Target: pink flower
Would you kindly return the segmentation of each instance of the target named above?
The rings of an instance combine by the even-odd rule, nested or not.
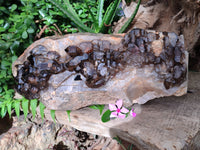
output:
[[[136,114],[133,109],[132,109],[130,113],[132,116],[132,117],[136,117]]]
[[[122,100],[121,99],[117,101],[116,104],[109,104],[109,110],[112,111],[111,116],[110,114],[110,118],[117,117],[124,119],[126,117],[126,113],[127,113],[130,111],[124,107],[122,107]]]

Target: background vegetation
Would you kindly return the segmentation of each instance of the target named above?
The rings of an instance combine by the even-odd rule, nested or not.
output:
[[[0,117],[4,117],[8,111],[10,116],[13,107],[18,117],[19,115],[20,107],[22,107],[24,111],[25,117],[28,111],[28,106],[30,105],[33,113],[35,112],[34,108],[38,106],[37,101],[33,101],[29,104],[29,101],[24,98],[17,100],[14,99],[14,90],[15,82],[13,78],[11,68],[12,64],[22,53],[28,46],[36,40],[43,37],[47,36],[56,35],[79,32],[112,33],[111,27],[113,21],[117,21],[123,14],[119,6],[120,0],[91,0],[77,1],[79,0],[69,2],[69,0],[14,0],[0,0],[0,65],[1,69],[0,76]],[[40,104],[41,108],[44,109],[44,105]],[[134,13],[131,18],[134,19]],[[140,0],[139,0],[138,5],[139,6]],[[71,16],[70,18],[66,16]],[[135,15],[137,11],[136,9]]]

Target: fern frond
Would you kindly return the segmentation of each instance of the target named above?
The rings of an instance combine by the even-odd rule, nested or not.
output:
[[[32,114],[33,116],[33,121],[35,119],[36,111],[38,100],[36,99],[34,99],[30,101],[30,105]]]
[[[8,101],[6,104],[8,113],[9,114],[9,118],[11,118],[11,114],[12,106],[12,101]]]
[[[22,107],[24,114],[24,120],[26,120],[28,113],[29,104],[29,100],[25,99],[22,99]]]
[[[40,110],[40,114],[43,121],[44,118],[44,112],[45,106],[41,101],[39,104]]]
[[[20,112],[20,101],[19,100],[15,100],[14,102],[14,106],[15,112],[19,120]]]
[[[6,105],[4,104],[1,105],[1,110],[0,114],[2,118],[5,117],[6,113]]]

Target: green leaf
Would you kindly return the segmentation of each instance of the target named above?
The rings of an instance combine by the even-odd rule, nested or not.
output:
[[[97,18],[98,21],[98,23],[99,27],[100,27],[102,23],[102,14],[103,10],[104,0],[98,0],[98,4],[97,15],[98,20]]]
[[[16,61],[18,57],[14,55],[15,56],[12,56],[11,60],[12,58],[12,63]]]
[[[2,118],[5,117],[7,111],[6,108],[6,107],[5,104],[1,105],[1,116]]]
[[[70,114],[71,112],[72,111],[68,110],[66,111],[69,119],[69,122],[71,122]]]
[[[53,20],[52,16],[48,16],[44,18],[47,20],[48,24],[49,25],[54,23],[56,21],[54,20]]]
[[[94,109],[98,109],[100,112],[100,116],[102,113],[105,105],[92,105],[90,106],[89,107],[89,108]]]
[[[11,117],[11,113],[12,105],[12,101],[8,101],[7,104],[7,108],[9,116],[10,119]]]
[[[12,4],[11,8],[11,12],[12,12],[17,9],[17,5],[16,4]]]
[[[0,32],[5,32],[6,29],[2,27],[0,27]]]
[[[2,40],[0,40],[0,50],[2,50],[3,51],[8,49],[10,45],[11,44]]]
[[[7,66],[10,66],[11,64],[12,63],[6,60],[2,60],[1,65],[1,69],[7,69]]]
[[[24,22],[26,26],[30,26],[32,22],[33,23],[35,22],[29,17],[27,18],[25,18]]]
[[[4,20],[2,18],[0,21],[0,25],[4,23]]]
[[[2,70],[0,74],[0,80],[2,78],[6,78],[7,74],[7,71],[6,70]],[[1,66],[1,68],[2,68],[2,67]]]
[[[5,30],[9,29],[10,25],[8,22],[6,22],[3,27]]]
[[[28,113],[29,104],[29,100],[25,99],[22,99],[22,107],[24,114],[24,120],[26,120]]]
[[[26,31],[25,30],[22,34],[22,38],[24,39],[27,39],[28,35]]]
[[[108,108],[108,110],[104,112],[101,118],[102,122],[105,122],[103,123],[110,121],[110,118],[111,112]]]
[[[10,48],[12,51],[16,51],[18,49],[20,42],[18,41],[14,41],[12,45],[11,44]]]
[[[50,110],[50,113],[53,120],[56,125],[55,114],[55,110]]]
[[[116,11],[118,7],[121,0],[115,0],[114,2],[109,5],[104,16],[102,23],[100,27],[100,31],[101,33],[105,33],[107,28],[105,25],[110,25],[113,20],[114,17],[116,13]]]
[[[44,18],[46,16],[46,12],[43,10],[39,10],[39,14]]]
[[[11,13],[4,7],[1,7],[1,4],[0,6],[0,13],[2,11],[4,13],[8,15]]]
[[[8,41],[12,39],[14,35],[13,33],[5,33],[7,34],[2,34],[2,39],[3,39]]]
[[[15,112],[19,120],[20,112],[20,101],[19,100],[15,100],[14,102],[14,106]]]
[[[138,11],[141,1],[142,0],[139,0],[137,4],[136,8],[134,12],[128,20],[122,27],[118,32],[119,33],[123,33],[131,23],[135,17]]]
[[[31,0],[31,2],[36,3],[39,1],[37,0]]]
[[[99,106],[100,116],[102,113],[105,105],[101,105]]]
[[[78,20],[79,16],[73,8],[69,1],[70,0],[64,0],[66,4],[67,8],[69,11],[70,12],[71,12]]]
[[[33,116],[33,121],[35,119],[36,111],[38,100],[36,99],[34,99],[30,101],[30,105],[32,114]]]
[[[31,27],[30,26],[27,30],[28,33],[34,33],[34,29]]]
[[[43,121],[44,118],[44,112],[45,106],[41,101],[39,104],[40,110],[40,114]]]
[[[12,27],[8,29],[8,32],[15,32],[16,30],[16,28]]]

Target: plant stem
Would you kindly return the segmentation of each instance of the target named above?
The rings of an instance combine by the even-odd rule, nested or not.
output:
[[[114,17],[117,9],[121,0],[115,0],[115,1],[111,3],[108,7],[104,16],[103,21],[101,24],[100,29],[99,27],[99,32],[104,33],[105,33],[107,28],[106,24],[107,25],[109,26],[113,20]]]
[[[139,0],[137,4],[136,8],[134,12],[128,20],[122,27],[118,32],[119,33],[123,33],[131,23],[135,17],[138,11],[141,1],[142,0]]]

